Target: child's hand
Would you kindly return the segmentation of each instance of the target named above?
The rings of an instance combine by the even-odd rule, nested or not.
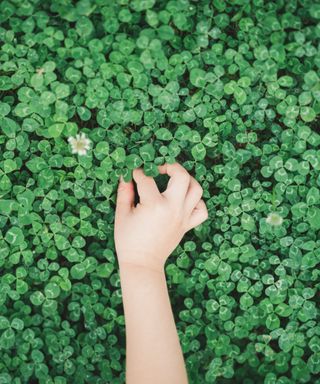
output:
[[[159,270],[164,268],[166,260],[179,243],[186,232],[200,224],[209,217],[205,203],[201,198],[203,191],[199,183],[179,164],[165,164],[158,167],[160,174],[169,174],[170,178],[166,191],[160,193],[153,178],[145,175],[141,168],[133,170],[133,177],[137,185],[140,202],[134,208],[134,188],[133,181],[126,183],[120,180],[118,188],[114,235],[115,235],[115,244],[119,265],[130,263],[140,266]]]

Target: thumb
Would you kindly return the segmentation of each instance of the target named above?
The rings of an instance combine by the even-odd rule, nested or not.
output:
[[[134,197],[135,195],[133,181],[127,182],[124,181],[122,175],[120,175],[117,193],[116,210],[116,216],[121,216],[127,214],[131,209],[134,205]]]

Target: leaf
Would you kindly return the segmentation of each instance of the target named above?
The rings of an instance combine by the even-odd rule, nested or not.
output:
[[[10,105],[8,103],[0,102],[0,117],[4,117],[4,116],[8,115],[11,109]]]
[[[156,153],[154,148],[152,144],[148,143],[140,147],[139,151],[141,158],[145,161],[153,161]]]
[[[118,74],[117,74],[116,78],[118,83],[121,88],[128,88],[130,84],[132,77],[133,76],[122,72]]]
[[[288,317],[292,314],[293,310],[288,304],[284,303],[279,303],[275,309],[275,313],[282,317]]]
[[[110,155],[113,160],[117,163],[124,162],[126,158],[126,153],[124,148],[122,147],[117,147]]]
[[[312,229],[317,230],[319,230],[320,228],[320,209],[317,207],[313,206],[308,209],[307,218],[308,221]],[[319,201],[318,202],[319,204]]]
[[[14,138],[16,134],[20,129],[17,123],[13,120],[9,118],[5,117],[0,119],[1,128],[0,133],[2,130],[4,134],[10,138]]]
[[[312,374],[317,375],[320,373],[320,352],[317,352],[313,354],[308,358],[307,363],[308,368]],[[319,11],[318,18],[320,18],[320,8],[319,6]]]
[[[237,82],[238,85],[243,88],[247,88],[250,87],[251,83],[251,81],[250,77],[246,76],[244,76],[240,78]]]
[[[40,291],[34,291],[30,296],[30,300],[33,305],[38,306],[39,306],[44,302],[45,298],[44,294]]]
[[[0,330],[6,329],[10,327],[10,321],[5,317],[1,315],[0,316]]]
[[[65,123],[56,123],[52,125],[48,128],[48,132],[50,136],[51,137],[56,138],[60,136],[63,131],[64,127],[65,127]]]
[[[217,273],[220,261],[220,259],[217,255],[213,255],[204,262],[204,267],[207,272],[211,274]]]
[[[155,177],[159,175],[159,171],[157,165],[153,164],[155,163],[148,162],[146,164],[145,162],[143,169],[146,176],[148,176]]]
[[[284,168],[282,168],[278,169],[274,174],[274,177],[276,181],[280,182],[284,182],[285,183],[288,179],[288,174]]]
[[[247,98],[247,96],[244,90],[238,86],[236,86],[234,90],[234,95],[237,103],[240,105],[244,104]]]
[[[195,86],[195,87],[202,88],[205,86],[206,82],[206,72],[203,70],[199,68],[192,68],[190,72],[190,80],[191,84]]]
[[[255,230],[256,228],[255,222],[253,218],[253,217],[248,214],[244,212],[241,217],[241,225],[244,230],[250,231],[250,232]]]
[[[72,247],[79,248],[83,248],[86,244],[86,243],[85,239],[81,236],[77,236],[73,239],[72,243]]]
[[[16,290],[19,294],[23,295],[24,294],[28,291],[28,284],[24,281],[20,279],[17,279],[16,282]]]
[[[155,0],[132,0],[131,5],[133,9],[137,12],[141,12],[141,11],[153,8],[154,4],[155,4]]]
[[[14,346],[15,342],[15,334],[13,330],[14,329],[9,328],[5,330],[0,337],[0,347],[4,348],[5,349],[10,349]]]
[[[114,265],[111,263],[102,263],[104,264],[100,264],[97,268],[96,271],[99,277],[106,278],[107,278],[110,276],[114,269]]]
[[[203,137],[202,142],[205,146],[212,148],[215,147],[218,143],[218,136],[211,133],[208,133]]]
[[[36,156],[30,160],[26,162],[26,165],[29,170],[33,173],[37,173],[46,168],[48,168],[48,165],[42,157]]]
[[[84,278],[86,274],[86,269],[84,264],[80,263],[71,267],[70,273],[72,278],[78,280],[80,280]]]
[[[298,98],[299,102],[299,104],[304,106],[312,102],[312,95],[310,91],[305,91],[300,94]]]
[[[268,59],[269,57],[269,53],[267,47],[263,45],[260,45],[255,48],[254,49],[254,56],[259,60],[264,61]]]
[[[279,339],[279,347],[286,353],[288,353],[293,347],[295,343],[296,337],[296,335],[292,332],[285,332],[283,333],[282,333]]]
[[[309,12],[311,16],[312,17],[316,19],[320,19],[320,4],[312,3],[311,4],[309,8]]]
[[[76,22],[76,29],[77,33],[81,36],[86,36],[90,35],[93,31],[94,30],[94,26],[92,22],[88,17],[84,16],[79,16]]]
[[[68,240],[62,235],[58,234],[55,234],[54,237],[55,244],[58,250],[63,251],[61,250],[65,250],[69,248],[70,248],[70,244]]]
[[[80,262],[82,261],[82,257],[81,259],[80,255],[76,249],[71,247],[71,248],[68,249],[68,251],[66,251],[64,255],[67,260],[72,263]]]
[[[44,91],[43,93],[42,91],[40,98],[42,103],[48,105],[53,104],[56,100],[55,94],[52,92],[48,91]]]
[[[33,111],[31,105],[24,103],[18,103],[15,108],[14,111],[14,112],[17,116],[22,118],[27,116],[31,114]]]
[[[24,322],[23,320],[18,318],[14,318],[11,322],[11,327],[19,331],[23,330],[24,328]]]
[[[204,159],[206,155],[206,150],[205,146],[201,143],[199,143],[192,147],[191,152],[191,153],[193,157],[196,161],[200,161]]]
[[[12,172],[17,169],[17,165],[15,160],[10,159],[6,159],[5,161],[4,159],[3,169],[5,173],[9,173]]]
[[[40,364],[44,359],[44,355],[41,351],[37,349],[33,349],[31,353],[31,358],[36,366],[39,366]]]
[[[300,109],[300,115],[302,120],[306,122],[310,122],[316,119],[316,113],[313,108],[305,106],[302,106]]]
[[[33,75],[32,76],[30,82],[31,86],[36,89],[41,88],[43,86],[44,80],[43,75],[38,73]]]
[[[159,128],[161,129],[157,129],[155,133],[156,137],[160,140],[167,141],[169,141],[173,139],[173,136],[171,132],[166,128]]]
[[[65,75],[68,80],[69,80],[74,84],[78,83],[81,79],[82,75],[80,71],[71,67],[70,67],[66,70]]]
[[[138,168],[143,164],[143,160],[138,155],[134,154],[131,154],[127,156],[125,160],[126,165],[128,168],[133,170],[134,169]]]
[[[45,287],[44,292],[46,297],[50,299],[53,299],[58,297],[60,293],[60,287],[55,283],[53,282],[49,282]]]
[[[230,95],[234,93],[235,92],[235,88],[239,88],[234,80],[231,80],[231,81],[225,84],[224,87],[224,93],[228,95]]]
[[[308,207],[306,203],[302,202],[298,202],[300,203],[297,203],[292,206],[291,207],[291,211],[294,217],[296,218],[300,218],[304,216],[307,212]]]
[[[287,75],[283,75],[285,76],[281,76],[278,80],[278,84],[283,87],[292,87],[294,83],[294,81],[292,77]]]
[[[167,41],[172,40],[174,37],[174,31],[172,27],[168,25],[162,25],[157,29],[158,33],[160,39]],[[145,1],[147,0],[143,0],[141,1]]]
[[[57,85],[54,90],[57,99],[62,99],[68,97],[70,93],[70,89],[69,85],[60,83],[60,84]]]
[[[309,252],[304,255],[303,256],[301,260],[301,269],[304,270],[312,268],[314,268],[320,261],[315,252],[311,251],[312,252]]]
[[[267,316],[266,323],[266,327],[271,330],[274,330],[279,328],[280,326],[280,321],[277,315],[273,313]]]
[[[12,82],[10,77],[8,76],[0,76],[0,91],[4,91],[8,90],[12,88]]]
[[[311,187],[308,192],[307,194],[306,201],[308,206],[315,205],[315,204],[319,204],[320,200],[320,194],[319,189],[315,187]]]
[[[24,241],[24,235],[22,231],[19,227],[13,226],[6,232],[5,239],[8,243],[14,246],[16,246],[21,245]]]
[[[80,207],[80,219],[83,220],[89,217],[92,213],[92,211],[90,207],[84,205]]]

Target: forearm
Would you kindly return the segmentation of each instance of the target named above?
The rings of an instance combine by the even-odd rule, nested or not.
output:
[[[164,270],[158,271],[123,263],[120,267],[120,277],[125,317],[126,337],[126,384],[184,384],[188,383],[187,373],[171,307]]]

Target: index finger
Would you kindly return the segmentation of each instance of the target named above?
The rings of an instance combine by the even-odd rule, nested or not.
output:
[[[160,193],[155,181],[152,177],[148,176],[147,177],[141,167],[133,170],[133,177],[137,185],[137,189],[141,204],[149,204],[149,203],[153,204],[156,198],[160,197]]]
[[[183,203],[185,199],[188,189],[190,181],[190,174],[186,170],[186,169],[176,162],[177,163],[171,164],[165,163],[165,164],[158,166],[159,174],[167,174],[170,178],[167,188],[162,194],[166,197],[172,200]]]

